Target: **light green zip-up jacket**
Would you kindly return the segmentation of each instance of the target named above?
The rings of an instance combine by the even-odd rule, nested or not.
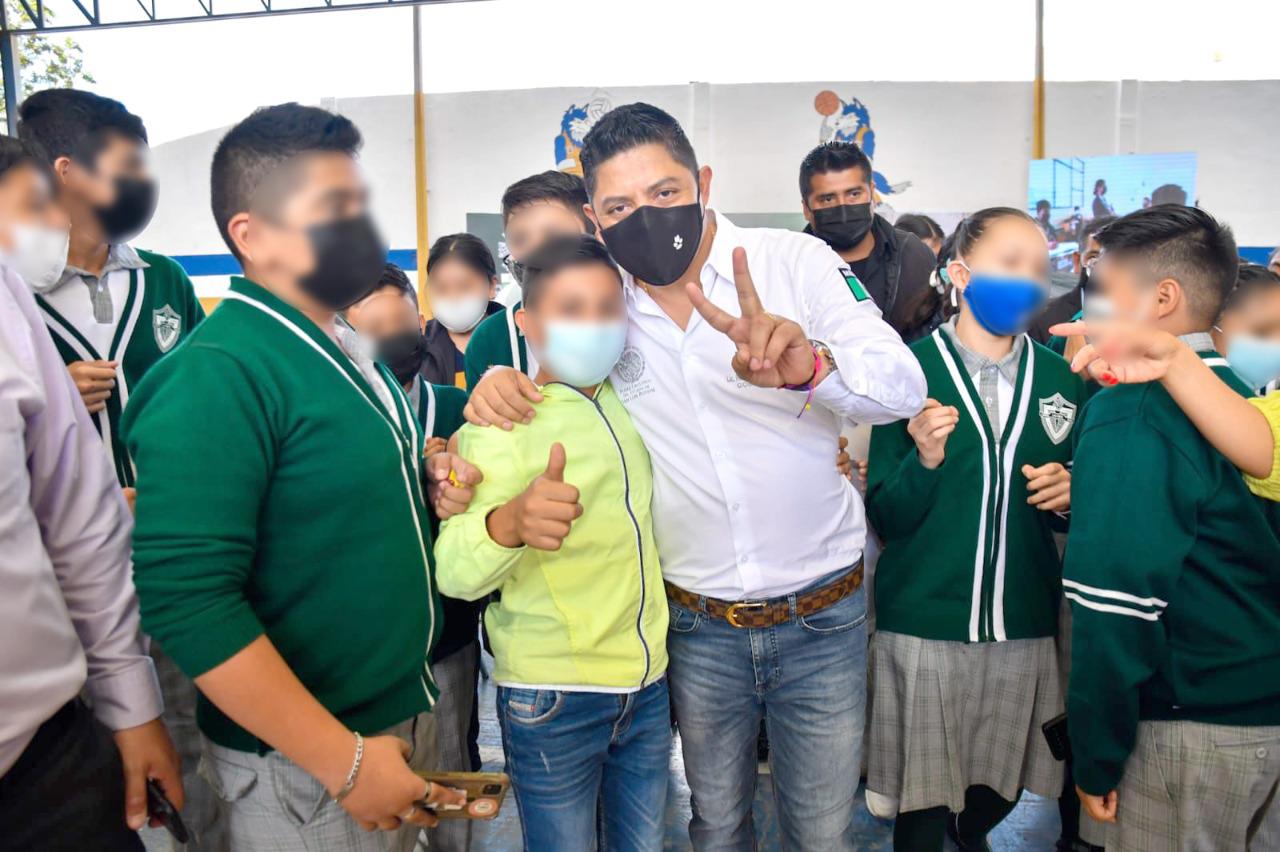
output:
[[[500,684],[568,690],[619,692],[638,690],[662,677],[666,669],[667,608],[650,512],[652,474],[647,451],[612,386],[606,380],[592,398],[567,385],[552,383],[542,387],[543,399],[532,422],[509,431],[465,425],[459,432],[459,454],[480,467],[484,476],[467,511],[444,522],[436,547],[437,581],[442,595],[475,600],[496,590],[502,598],[488,606],[485,618],[496,660],[495,680]],[[551,445],[560,441],[566,450],[565,482],[578,487],[583,511],[558,551],[502,547],[489,537],[485,521],[490,512],[524,491],[533,479],[546,471]]]

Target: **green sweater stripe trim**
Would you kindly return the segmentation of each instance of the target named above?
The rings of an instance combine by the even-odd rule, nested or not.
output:
[[[983,449],[983,504],[975,547],[974,578],[969,621],[969,641],[974,642],[982,641],[982,596],[986,559],[989,544],[991,513],[991,488],[993,460],[989,427],[986,423],[985,413],[978,412],[971,395],[967,391],[968,382],[963,370],[959,369],[959,359],[941,331],[935,330],[933,336],[945,368],[956,387],[962,389],[961,398],[972,421],[977,425]]]
[[[1013,468],[1017,454],[1016,450],[1021,439],[1026,423],[1032,395],[1031,389],[1034,366],[1034,348],[1028,339],[1024,346],[1011,407],[1012,416],[1006,426],[997,460],[1003,464],[998,481],[1000,512],[999,524],[995,529],[995,537],[998,543],[992,587],[991,616],[991,636],[998,641],[1003,641],[1007,638],[1004,618],[1004,600],[1007,540],[1004,530],[1008,523],[1010,492],[1010,484],[1015,474]]]
[[[129,269],[129,286],[125,304],[122,311],[125,321],[118,324],[110,346],[110,357],[114,358],[118,352],[122,354],[122,342],[127,347],[127,342],[131,339],[138,317],[143,299],[140,291],[145,284],[140,286],[137,269]]]
[[[119,482],[125,487],[133,487],[135,483],[135,472],[120,432],[119,425],[128,391],[124,383],[124,369],[116,370],[120,391],[109,395],[104,410],[89,415],[102,438]],[[77,360],[105,360],[79,330],[56,310],[38,293],[35,298],[53,338],[67,364]],[[126,304],[126,310],[135,306],[134,289],[131,285],[129,299]],[[117,340],[125,324],[121,323],[117,330]]]

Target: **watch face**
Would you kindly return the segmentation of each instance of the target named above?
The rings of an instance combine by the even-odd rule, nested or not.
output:
[[[821,341],[810,339],[809,343],[826,364],[828,372],[831,373],[838,371],[838,366],[831,351],[827,345]]]

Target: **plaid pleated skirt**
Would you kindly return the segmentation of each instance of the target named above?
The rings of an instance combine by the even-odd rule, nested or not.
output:
[[[955,812],[963,810],[965,791],[971,785],[986,785],[1010,801],[1024,788],[1047,798],[1058,798],[1063,784],[1063,765],[1052,757],[1041,730],[1042,724],[1063,712],[1064,701],[1058,654],[1054,637],[987,643],[931,640],[879,630],[871,640],[871,678],[867,789],[900,812],[943,806]]]

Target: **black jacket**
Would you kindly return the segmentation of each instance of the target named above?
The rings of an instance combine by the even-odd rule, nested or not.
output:
[[[447,329],[436,319],[431,319],[426,324],[424,336],[426,352],[420,374],[425,381],[435,384],[455,386],[457,349]],[[490,301],[485,313],[485,317],[506,309],[497,301]]]
[[[1032,324],[1028,330],[1029,337],[1042,344],[1046,344],[1052,336],[1047,329],[1058,323],[1071,321],[1082,309],[1081,287],[1076,286],[1068,292],[1049,301],[1041,314]]]
[[[930,289],[929,279],[936,262],[933,252],[914,234],[895,228],[888,220],[877,214],[873,219],[872,229],[875,239],[869,279],[861,282],[880,308],[885,320],[901,335],[906,336],[914,332],[911,317],[923,294]],[[812,227],[806,227],[804,232],[812,234]]]

